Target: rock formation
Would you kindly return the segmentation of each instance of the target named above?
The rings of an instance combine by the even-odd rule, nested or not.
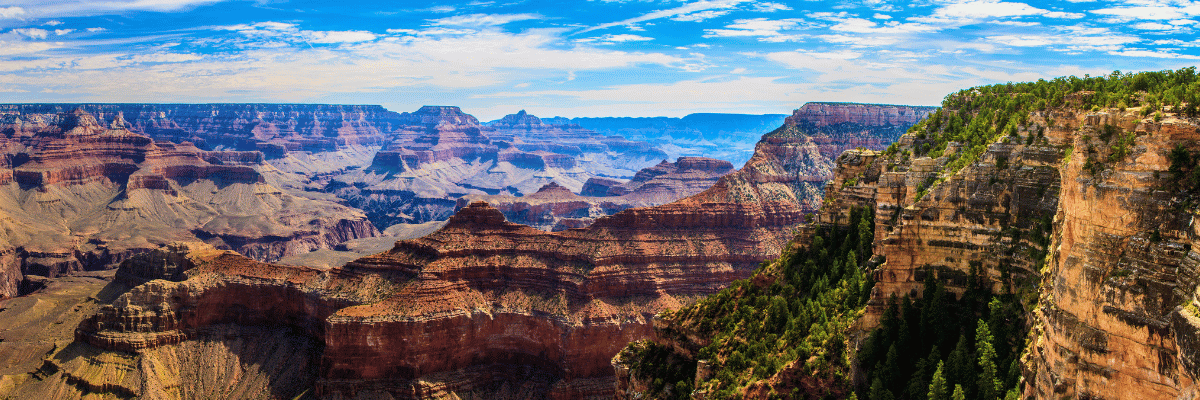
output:
[[[4,240],[8,245],[1,255],[6,263],[0,270],[0,297],[15,296],[12,284],[24,275],[56,276],[71,271],[100,269],[114,266],[131,255],[176,240],[203,240],[263,260],[276,260],[283,256],[332,246],[350,239],[373,236],[379,233],[361,212],[323,200],[304,197],[305,193],[287,191],[276,185],[276,170],[264,162],[261,152],[203,151],[189,143],[157,142],[146,136],[123,129],[120,117],[111,124],[102,124],[91,114],[78,109],[66,114],[7,116],[0,125],[9,135],[1,139],[7,168],[0,181],[6,189],[0,199],[3,209]]]
[[[585,183],[583,192],[592,192],[592,196],[578,195],[553,181],[532,194],[520,197],[499,195],[491,196],[466,196],[459,199],[457,208],[462,208],[474,201],[482,200],[503,212],[507,220],[545,230],[556,231],[587,226],[598,217],[609,215],[625,209],[658,205],[696,194],[710,187],[721,177],[735,171],[727,161],[697,157],[682,157],[674,163],[664,161],[652,167],[644,169],[627,182],[620,182],[605,178],[591,178]]]
[[[392,137],[374,157],[368,168],[344,171],[316,180],[325,184],[324,188],[365,211],[376,225],[410,224],[444,219],[453,213],[457,199],[465,195],[520,195],[533,193],[552,181],[576,191],[582,188],[583,182],[596,175],[627,177],[666,155],[645,142],[631,142],[619,137],[603,137],[577,126],[544,124],[535,116],[519,113],[483,126],[456,107],[427,106],[405,117],[392,133]]]
[[[739,171],[722,177],[711,188],[685,199],[656,207],[628,209],[600,219],[586,228],[550,233],[505,221],[503,213],[481,201],[462,208],[440,230],[420,238],[397,242],[391,250],[330,269],[265,264],[233,253],[189,247],[188,256],[158,251],[124,263],[115,281],[135,286],[79,324],[72,347],[50,354],[37,379],[17,386],[18,393],[36,393],[47,399],[72,397],[87,389],[129,396],[178,393],[184,376],[211,377],[237,370],[239,356],[267,360],[246,377],[303,384],[316,361],[282,348],[245,345],[258,338],[276,338],[303,348],[320,349],[320,371],[313,391],[326,399],[386,395],[395,398],[438,398],[470,393],[488,396],[516,391],[555,398],[611,398],[614,380],[609,360],[629,341],[653,335],[649,318],[662,309],[679,307],[749,274],[760,262],[778,254],[793,236],[793,230],[820,204],[812,199],[833,166],[810,135],[791,129],[765,135],[754,157]],[[293,398],[295,390],[237,380],[237,394]],[[217,361],[211,368],[182,360],[209,351]],[[230,393],[206,386],[193,397]],[[102,368],[120,369],[128,373],[105,375]],[[212,343],[229,343],[223,352]],[[275,330],[288,326],[292,333]]]

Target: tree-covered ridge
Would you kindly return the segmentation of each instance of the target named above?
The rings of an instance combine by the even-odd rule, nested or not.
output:
[[[851,214],[852,226],[816,226],[809,246],[792,248],[776,260],[766,263],[750,278],[736,282],[720,292],[688,307],[660,315],[670,327],[659,331],[665,339],[697,347],[692,356],[675,352],[671,346],[650,342],[638,342],[627,348],[625,358],[637,360],[630,368],[633,376],[651,381],[650,392],[658,398],[690,398],[694,391],[707,393],[709,399],[741,398],[744,392],[759,392],[784,398],[844,398],[852,393],[847,335],[863,311],[873,284],[861,265],[870,258],[873,233],[873,213],[867,209],[855,209]],[[698,361],[711,367],[711,372],[700,382],[693,382]],[[690,343],[689,337],[705,338],[705,343]]]
[[[1033,82],[999,84],[969,88],[947,96],[939,110],[907,131],[914,136],[912,156],[941,157],[951,143],[959,143],[959,150],[948,156],[948,163],[941,174],[951,175],[979,158],[990,144],[1004,137],[1019,137],[1023,132],[1029,141],[1041,136],[1047,123],[1031,118],[1034,113],[1066,107],[1096,111],[1102,108],[1125,108],[1141,107],[1142,116],[1160,119],[1165,112],[1192,118],[1200,116],[1200,79],[1194,66],[1174,71],[1123,73],[1116,71],[1106,76],[1064,77]],[[894,144],[886,153],[895,154],[902,150]]]

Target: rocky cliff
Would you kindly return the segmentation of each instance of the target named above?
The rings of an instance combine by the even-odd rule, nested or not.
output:
[[[726,161],[699,157],[682,157],[673,163],[665,161],[640,171],[629,181],[621,182],[605,178],[591,178],[585,184],[581,194],[577,195],[554,181],[532,194],[520,197],[499,195],[491,196],[466,196],[459,199],[457,208],[462,208],[475,201],[485,201],[503,212],[507,220],[549,231],[559,231],[571,228],[580,228],[589,225],[598,217],[609,215],[625,209],[663,204],[701,192],[711,186],[721,177],[734,171],[733,166]]]

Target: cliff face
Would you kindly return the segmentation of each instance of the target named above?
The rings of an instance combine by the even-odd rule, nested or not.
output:
[[[1081,126],[1072,139],[1076,152],[1061,168],[1063,184],[1056,222],[1055,250],[1051,253],[1034,335],[1035,345],[1029,357],[1031,383],[1027,393],[1040,396],[1087,396],[1100,394],[1113,399],[1187,397],[1195,394],[1197,322],[1195,308],[1197,260],[1193,211],[1179,203],[1179,193],[1172,190],[1169,153],[1179,144],[1193,151],[1200,136],[1200,123],[1172,117],[1159,123],[1137,117],[1133,111],[1111,111],[1082,115],[1076,122]],[[1127,155],[1096,174],[1091,164],[1105,155],[1104,142],[1095,137],[1105,125],[1120,127],[1121,135],[1131,139]]]
[[[1063,107],[1031,111],[1010,134],[986,145],[977,158],[953,171],[954,160],[969,153],[961,144],[952,143],[935,158],[915,156],[934,141],[920,132],[902,137],[895,152],[864,154],[850,150],[841,157],[835,178],[829,182],[821,221],[845,221],[847,206],[866,205],[876,207],[877,284],[862,325],[869,328],[876,325],[889,295],[919,295],[926,274],[935,274],[951,291],[964,292],[974,269],[998,292],[1015,291],[1032,321],[1023,366],[1023,395],[1039,398],[1071,397],[1117,399],[1189,397],[1194,395],[1199,321],[1196,317],[1195,236],[1189,193],[1178,180],[1180,172],[1170,158],[1179,151],[1196,152],[1200,123],[1171,113],[1157,122],[1141,109],[1097,108],[1087,112],[1069,104]]]
[[[375,236],[378,232],[361,213],[327,201],[310,199],[288,193],[268,181],[275,170],[265,163],[261,152],[202,151],[190,143],[161,143],[125,129],[120,117],[107,126],[79,108],[70,113],[21,119],[9,118],[0,128],[12,134],[2,139],[7,165],[0,203],[4,205],[4,238],[10,246],[3,254],[16,263],[3,267],[4,282],[20,281],[20,275],[58,276],[69,271],[102,269],[114,266],[129,256],[175,240],[203,240],[265,260],[332,246],[351,238]],[[0,298],[18,294],[11,285],[1,284]]]
[[[938,107],[923,107],[844,103],[809,103],[794,111],[793,115],[786,118],[784,124],[788,126],[807,124],[817,127],[823,127],[847,123],[871,126],[898,125],[914,125]]]
[[[558,231],[590,225],[596,218],[634,207],[647,207],[666,203],[701,192],[711,186],[721,177],[734,171],[731,164],[722,160],[694,157],[682,157],[674,163],[664,161],[657,165],[640,171],[628,182],[620,182],[602,178],[590,178],[582,191],[594,193],[590,196],[573,194],[569,189],[552,182],[530,195],[518,197],[500,195],[490,196],[466,196],[459,199],[457,208],[462,208],[474,201],[484,201],[503,212],[507,220],[549,231]]]

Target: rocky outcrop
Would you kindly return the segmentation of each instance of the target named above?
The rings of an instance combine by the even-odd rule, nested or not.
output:
[[[632,179],[624,183],[604,178],[590,178],[584,189],[605,194],[598,196],[576,195],[566,188],[552,181],[535,193],[520,197],[499,195],[491,196],[466,196],[458,200],[457,208],[462,208],[474,201],[482,200],[501,210],[509,221],[531,226],[543,230],[556,231],[587,226],[597,218],[635,207],[647,207],[666,203],[701,192],[711,186],[721,177],[734,171],[727,161],[696,157],[682,157],[674,163],[664,161],[657,165],[638,172]]]

